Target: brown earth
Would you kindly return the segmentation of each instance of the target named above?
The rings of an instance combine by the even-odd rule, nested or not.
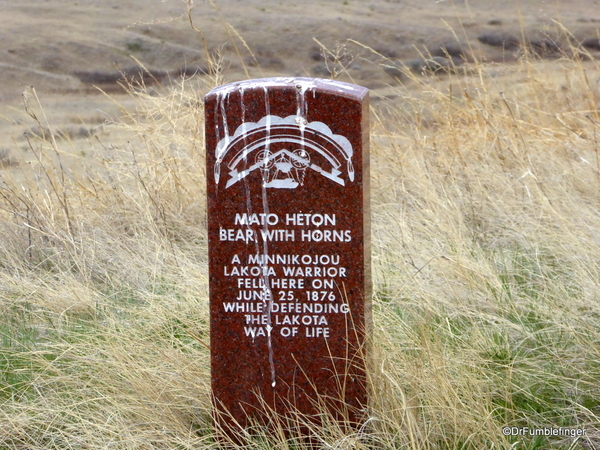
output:
[[[52,126],[60,130],[72,140],[85,139],[97,133],[107,133],[103,122],[118,112],[114,99],[127,106],[133,102],[118,84],[123,76],[143,78],[146,84],[168,85],[186,76],[206,77],[207,66],[203,36],[210,55],[222,55],[225,81],[264,76],[306,76],[327,77],[341,73],[338,77],[369,87],[375,99],[386,92],[387,87],[401,82],[411,84],[399,69],[406,67],[415,72],[467,66],[474,61],[484,61],[494,64],[513,61],[526,53],[549,59],[567,57],[600,58],[600,0],[525,0],[510,2],[479,0],[468,2],[436,0],[310,0],[296,1],[258,0],[196,0],[188,18],[188,1],[175,0],[0,0],[0,15],[4,18],[0,38],[0,158],[5,165],[27,159],[24,133],[36,133],[35,124],[23,111],[22,93],[30,86],[34,86]],[[102,94],[96,87],[110,93],[112,99]],[[200,33],[191,29],[189,16]]]

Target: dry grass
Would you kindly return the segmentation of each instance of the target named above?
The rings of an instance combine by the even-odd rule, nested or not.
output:
[[[513,67],[473,65],[466,74],[420,77],[407,73],[410,89],[401,85],[373,113],[372,139],[374,322],[371,417],[358,434],[345,436],[333,424],[320,430],[324,448],[447,449],[554,449],[599,448],[600,398],[600,214],[597,209],[600,195],[600,69],[596,63],[567,60],[544,62],[526,59]],[[34,91],[27,93],[27,110],[45,137],[29,139],[39,163],[12,178],[4,171],[0,191],[0,449],[179,449],[218,448],[210,420],[209,366],[202,95],[213,86],[185,80],[176,87],[156,94],[140,86],[130,90],[140,106],[136,111],[123,110],[118,126],[127,130],[132,139],[123,147],[88,138],[89,151],[103,158],[84,158],[63,151],[44,115]],[[557,426],[586,428],[587,439],[503,437],[502,426]],[[255,433],[248,437],[247,448],[297,448],[281,436]]]
[[[374,240],[377,244],[375,274],[379,320],[386,324],[376,342],[387,342],[375,386],[385,387],[375,399],[384,418],[389,410],[397,411],[391,426],[402,423],[411,433],[407,442],[417,448],[500,448],[508,444],[500,432],[501,425],[586,427],[592,436],[600,413],[598,334],[598,257],[600,250],[598,237],[600,180],[597,136],[600,132],[598,109],[600,102],[598,66],[565,60],[555,63],[524,61],[515,68],[495,68],[509,72],[503,77],[491,78],[490,69],[479,65],[476,76],[448,79],[445,83],[417,80],[422,86],[420,98],[401,92],[402,106],[394,99],[390,108],[394,120],[375,130]],[[530,442],[527,438],[516,448],[550,448],[550,442]],[[566,440],[561,448],[579,448]]]

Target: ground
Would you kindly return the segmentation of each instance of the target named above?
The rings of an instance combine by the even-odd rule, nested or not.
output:
[[[0,80],[0,158],[4,166],[15,165],[34,159],[24,136],[41,131],[24,113],[22,93],[33,85],[53,128],[73,141],[107,135],[106,120],[118,114],[116,103],[127,105],[132,101],[117,84],[122,73],[139,76],[141,64],[146,68],[145,82],[166,85],[207,70],[206,51],[214,57],[221,56],[226,81],[265,76],[335,76],[369,87],[374,101],[386,94],[388,86],[402,81],[410,85],[398,68],[406,66],[417,72],[450,64],[465,68],[476,59],[495,63],[514,60],[524,54],[523,42],[531,43],[530,49],[546,58],[572,56],[573,51],[565,48],[588,40],[586,50],[592,57],[599,57],[600,8],[598,0],[547,1],[531,0],[504,2],[477,0],[470,2],[436,0],[309,0],[290,2],[271,0],[102,0],[0,0],[0,15],[10,18],[0,30]],[[423,61],[435,57],[434,63]]]

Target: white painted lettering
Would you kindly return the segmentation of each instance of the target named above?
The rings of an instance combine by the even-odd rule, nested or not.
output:
[[[270,291],[266,289],[260,290],[239,290],[237,295],[236,301],[249,301],[254,300],[269,301],[271,298]]]
[[[321,337],[328,338],[329,336],[329,331],[330,331],[328,327],[306,327],[305,330],[305,336],[308,337]]]
[[[298,332],[298,328],[296,327],[282,327],[280,331],[281,336],[285,337],[296,336]]]
[[[275,276],[276,273],[273,267],[269,266],[224,266],[224,276],[235,276],[239,277],[256,276]]]
[[[243,229],[228,229],[220,228],[219,233],[219,237],[220,241],[238,241],[242,240],[246,242],[252,241],[252,242],[256,241],[256,232],[251,229],[241,230]]]
[[[351,230],[301,230],[301,240],[305,242],[349,242],[352,240],[351,235]]]
[[[305,286],[304,279],[286,278],[274,278],[270,280],[271,288],[276,289],[303,289]]]
[[[223,305],[225,312],[251,313],[262,313],[264,309],[265,303],[250,303],[228,302],[224,302]]]
[[[266,214],[262,213],[258,214],[248,214],[244,213],[242,214],[236,213],[234,221],[234,225],[276,225],[279,221],[279,217],[275,214]]]
[[[248,325],[268,325],[268,316],[264,315],[256,315],[249,314],[245,315],[245,323]]]
[[[304,226],[311,225],[319,227],[323,225],[328,226],[328,225],[335,226],[336,224],[336,214],[316,214],[298,213],[292,214],[288,213],[286,216],[286,225],[290,226]]]
[[[260,230],[263,240],[264,241],[287,242],[293,242],[295,239],[295,234],[294,230],[276,229],[278,230],[264,230]]]
[[[340,255],[298,255],[276,254],[272,255],[258,254],[250,254],[248,257],[248,265],[330,265],[340,265]]]
[[[313,289],[333,289],[334,287],[334,280],[328,279],[319,279],[317,278],[312,280],[311,284]]]
[[[237,278],[238,289],[266,289],[264,278]]]
[[[255,337],[266,336],[265,328],[261,327],[244,327],[244,329],[246,336],[250,336],[254,339]]]

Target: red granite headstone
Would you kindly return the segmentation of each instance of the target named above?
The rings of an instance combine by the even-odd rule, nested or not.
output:
[[[273,78],[232,83],[212,90],[205,98],[207,162],[211,356],[212,387],[218,424],[228,430],[267,417],[266,409],[289,417],[295,411],[316,422],[325,408],[344,425],[357,426],[367,405],[365,344],[370,316],[370,250],[368,90],[348,83],[308,78]]]

